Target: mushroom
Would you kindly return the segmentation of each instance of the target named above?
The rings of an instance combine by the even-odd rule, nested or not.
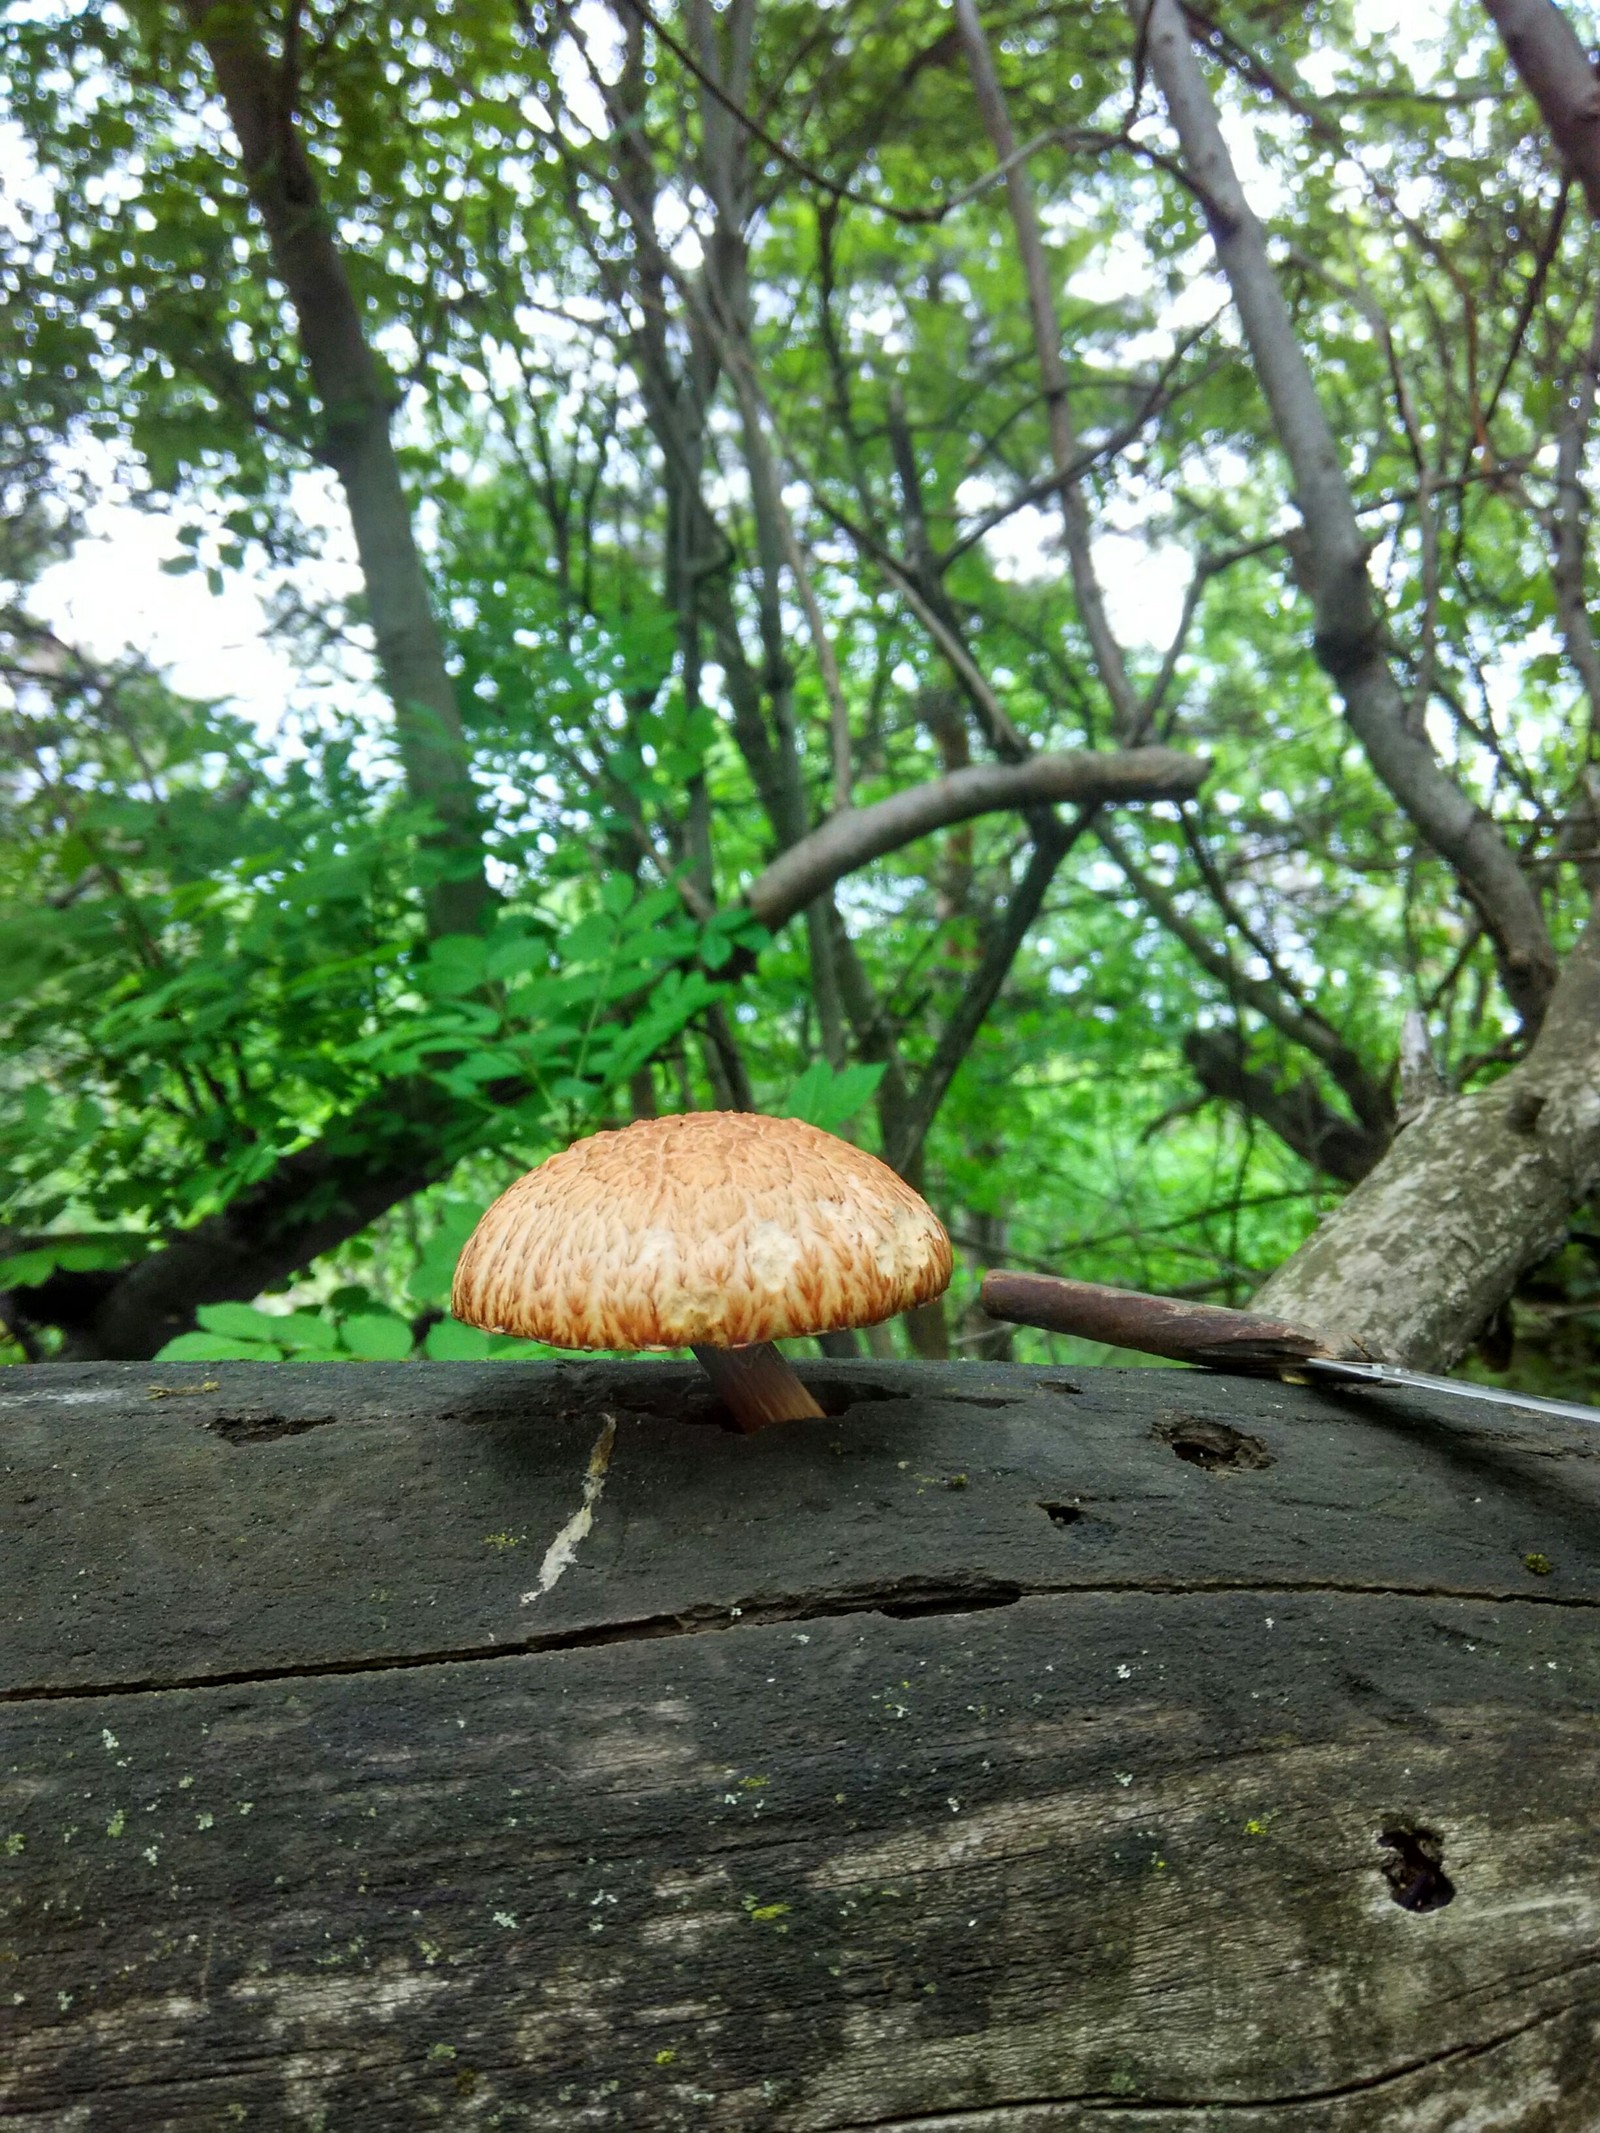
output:
[[[953,1265],[949,1238],[924,1201],[881,1161],[810,1124],[749,1113],[705,1112],[651,1119],[579,1141],[518,1179],[484,1214],[456,1265],[451,1308],[458,1321],[575,1350],[690,1347],[744,1431],[823,1413],[772,1341],[876,1323],[944,1292]]]

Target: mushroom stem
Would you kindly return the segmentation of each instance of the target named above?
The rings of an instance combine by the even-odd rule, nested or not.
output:
[[[779,1351],[770,1343],[755,1343],[733,1349],[696,1345],[691,1349],[742,1430],[748,1435],[777,1422],[823,1417],[823,1411]]]

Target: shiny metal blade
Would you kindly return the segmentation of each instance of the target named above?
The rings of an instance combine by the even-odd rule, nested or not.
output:
[[[1443,1393],[1600,1426],[1600,1408],[1561,1400],[1533,1396],[1471,1382],[1430,1375],[1384,1364],[1315,1357],[1294,1364],[1294,1375],[1310,1373],[1348,1383]]]

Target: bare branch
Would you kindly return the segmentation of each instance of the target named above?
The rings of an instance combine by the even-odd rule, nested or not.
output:
[[[991,747],[1002,759],[1013,763],[1027,759],[1030,744],[1014,725],[950,621],[940,614],[916,581],[912,571],[888,551],[872,534],[818,494],[815,499],[818,509],[848,535],[860,552],[873,560],[891,580],[948,663],[972,705]]]
[[[1587,705],[1591,753],[1600,730],[1600,656],[1589,615],[1585,571],[1589,500],[1583,477],[1583,461],[1600,381],[1600,307],[1597,303],[1586,356],[1570,395],[1558,442],[1555,501],[1552,526],[1554,553],[1552,576],[1558,618],[1567,655],[1583,689]]]
[[[1279,987],[1237,971],[1227,950],[1183,913],[1171,892],[1151,877],[1134,859],[1108,825],[1098,823],[1095,833],[1152,915],[1225,990],[1234,1004],[1247,1006],[1326,1066],[1366,1126],[1378,1132],[1386,1131],[1390,1115],[1388,1100],[1344,1038],[1318,1015],[1286,996]]]
[[[1209,772],[1205,760],[1158,747],[1124,751],[1039,753],[1022,763],[977,766],[904,790],[872,805],[838,813],[779,856],[746,892],[751,911],[768,927],[780,926],[846,875],[871,861],[933,832],[990,812],[1041,807],[1064,801],[1083,806],[1190,797]]]
[[[1566,961],[1538,1036],[1523,1061],[1489,1089],[1436,1102],[1402,1132],[1383,1161],[1257,1293],[1252,1306],[1302,1325],[1326,1338],[1356,1336],[1374,1356],[1426,1369],[1445,1368],[1460,1355],[1511,1293],[1520,1274],[1560,1244],[1573,1214],[1600,1180],[1600,923],[1593,918]]]
[[[834,809],[849,809],[853,798],[853,755],[848,706],[844,693],[841,673],[829,630],[812,584],[809,568],[792,521],[779,496],[780,528],[790,572],[806,613],[808,628],[828,704]]]
[[[935,227],[978,197],[1043,148],[1051,145],[1102,152],[1127,145],[1122,135],[1099,129],[1050,129],[1013,148],[1001,166],[931,206],[909,207],[858,191],[815,168],[779,137],[770,132],[660,20],[641,0],[619,0],[678,60],[732,121],[802,181],[814,187],[835,205],[850,205],[910,227]]]
[[[1083,446],[1064,468],[1052,467],[1052,472],[1029,483],[980,515],[935,559],[941,573],[1011,516],[1051,495],[1059,493],[1064,475],[1076,482],[1099,465],[1118,457],[1173,400],[1172,380],[1184,357],[1217,323],[1214,316],[1183,337],[1145,393],[1137,410],[1096,444]]]
[[[1291,468],[1303,521],[1315,614],[1317,657],[1340,691],[1345,712],[1374,769],[1425,840],[1453,867],[1495,942],[1503,983],[1524,1021],[1536,1028],[1555,982],[1556,959],[1535,893],[1498,829],[1443,769],[1425,736],[1408,723],[1404,696],[1386,658],[1384,621],[1367,570],[1367,551],[1336,445],[1267,250],[1265,232],[1242,191],[1177,0],[1129,0],[1137,21],[1148,19],[1150,65],[1179,136],[1189,176],[1201,198],[1259,380]]]
[[[1592,213],[1600,219],[1600,80],[1575,31],[1553,0],[1484,0],[1486,10],[1499,29],[1509,56],[1538,105],[1559,151],[1583,186]]]
[[[1089,514],[1074,468],[1080,452],[1061,354],[1061,330],[1036,207],[1027,173],[1016,153],[1016,140],[975,0],[955,0],[955,14],[981,117],[1006,173],[1007,196],[1027,291],[1035,349],[1047,407],[1049,439],[1074,594],[1099,677],[1111,704],[1113,736],[1125,746],[1142,740],[1143,713],[1121,649],[1111,629],[1092,555]]]
[[[897,1139],[887,1147],[888,1160],[903,1174],[916,1161],[941,1104],[1009,974],[1029,928],[1034,924],[1059,868],[1088,825],[1084,814],[1068,825],[1052,814],[1039,825],[1030,864],[993,929],[902,1115]]]
[[[1353,1185],[1369,1173],[1384,1154],[1388,1137],[1356,1123],[1333,1108],[1310,1077],[1279,1077],[1249,1065],[1246,1042],[1237,1031],[1193,1030],[1184,1041],[1184,1056],[1208,1095],[1231,1104],[1259,1120],[1306,1161],[1331,1177]]]

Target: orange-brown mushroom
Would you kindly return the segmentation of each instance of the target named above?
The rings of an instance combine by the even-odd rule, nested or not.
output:
[[[458,1262],[452,1297],[455,1318],[494,1331],[577,1349],[691,1348],[746,1431],[822,1412],[771,1342],[875,1323],[943,1293],[951,1273],[950,1239],[923,1200],[883,1163],[846,1142],[802,1122],[745,1113],[696,1113],[645,1121],[580,1141],[517,1180],[484,1215]]]

